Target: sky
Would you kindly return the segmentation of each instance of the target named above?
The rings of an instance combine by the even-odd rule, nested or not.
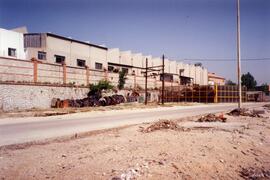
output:
[[[190,63],[200,62],[210,71],[236,82],[237,77],[236,68],[236,0],[0,0],[0,28],[10,29],[22,26],[26,26],[29,32],[50,32],[99,45],[105,45],[109,48],[120,48],[120,50],[130,50],[136,53],[140,52],[146,55],[151,55],[155,57],[161,57],[163,54],[170,59]],[[256,59],[269,58],[266,60],[256,60],[242,61],[242,73],[250,72],[255,78],[259,84],[266,82],[270,84],[270,0],[240,0],[241,32],[241,55],[242,59]]]

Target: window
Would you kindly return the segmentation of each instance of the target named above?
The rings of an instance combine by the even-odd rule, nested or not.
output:
[[[95,65],[95,69],[97,69],[101,70],[102,68],[102,63],[97,63],[96,61]]]
[[[114,67],[109,65],[108,67],[108,71],[111,72],[114,70]]]
[[[41,60],[46,60],[46,52],[38,51],[38,59]]]
[[[173,75],[171,74],[164,74],[164,81],[168,82],[172,82],[173,80]],[[163,78],[163,74],[160,75],[160,79],[162,82]]]
[[[86,61],[81,59],[77,59],[77,66],[84,67],[86,66]]]
[[[56,63],[60,63],[61,64],[65,62],[65,56],[63,56],[55,55],[55,61]]]
[[[16,57],[16,49],[14,48],[8,48],[8,56]]]
[[[127,75],[128,71],[128,68],[122,68],[122,71],[126,73]]]

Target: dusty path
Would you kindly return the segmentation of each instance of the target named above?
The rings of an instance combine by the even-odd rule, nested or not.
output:
[[[49,117],[36,117],[14,118],[7,118],[0,120],[0,146],[18,143],[22,143],[32,141],[68,135],[90,131],[127,125],[153,121],[159,119],[180,118],[190,116],[194,116],[207,113],[211,113],[229,110],[230,109],[235,108],[236,104],[216,104],[200,105],[202,104],[195,106],[179,106],[149,109],[129,110],[122,110],[81,113]],[[260,103],[250,103],[243,106],[248,107],[253,107],[260,106]]]
[[[63,142],[55,142],[43,145],[35,145],[22,149],[0,149],[0,179],[87,179],[105,179],[134,177],[138,179],[242,179],[240,172],[245,168],[250,168],[250,167],[270,170],[270,110],[263,118],[239,117],[226,116],[228,117],[227,123],[203,123],[188,121],[178,121],[179,126],[188,127],[190,129],[170,130],[163,129],[148,133],[141,132],[142,128],[149,127],[150,124],[142,124],[120,129],[109,130],[106,132]]]

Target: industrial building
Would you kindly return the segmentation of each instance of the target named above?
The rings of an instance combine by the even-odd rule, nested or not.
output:
[[[62,65],[64,64],[69,67],[73,67],[79,69],[83,69],[88,68],[92,71],[101,73],[104,72],[106,77],[115,84],[118,82],[118,72],[123,71],[127,72],[127,81],[130,87],[140,84],[141,87],[144,82],[144,73],[146,65],[146,59],[148,59],[148,67],[162,65],[162,59],[159,57],[153,57],[150,55],[144,55],[141,53],[134,53],[131,51],[122,51],[117,48],[110,49],[106,47],[93,44],[85,41],[81,41],[51,33],[22,33],[1,29],[0,34],[0,38],[1,42],[0,47],[1,52],[0,56],[9,58],[11,57],[26,60],[36,59],[41,63],[45,64]],[[164,80],[173,85],[181,84],[184,85],[194,84],[203,85],[208,85],[208,70],[200,65],[186,64],[175,60],[165,59],[165,63]],[[152,80],[152,85],[150,83],[150,87],[158,87],[161,85],[160,80],[164,77],[160,77],[160,73],[155,71],[150,73],[150,81]],[[90,83],[94,83],[101,79],[103,75],[100,75],[100,78],[90,78]],[[89,76],[95,76],[95,73],[94,73]]]

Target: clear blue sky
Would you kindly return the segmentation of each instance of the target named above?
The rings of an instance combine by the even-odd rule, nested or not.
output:
[[[131,50],[134,52],[141,52],[147,55],[160,56],[164,53],[168,57],[177,60],[188,58],[211,59],[219,59],[236,58],[236,0],[0,0],[0,27],[8,29],[20,26],[27,26],[30,32],[50,32],[98,44],[104,44],[111,49],[117,47],[123,50]],[[241,42],[242,58],[270,58],[270,0],[241,0]],[[267,82],[270,83],[270,60],[266,61],[242,61],[242,73],[251,72],[259,83]],[[210,71],[221,75],[229,79],[236,80],[236,62],[232,61],[224,61],[220,62],[212,61],[202,61],[203,65]],[[194,61],[184,61],[188,63],[194,63]]]

